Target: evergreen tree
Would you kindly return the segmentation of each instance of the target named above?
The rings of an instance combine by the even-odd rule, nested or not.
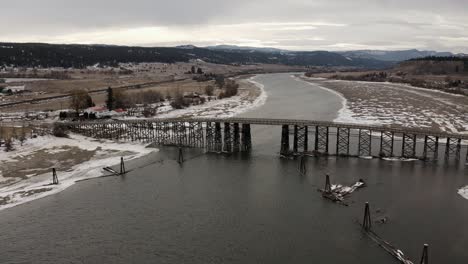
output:
[[[106,104],[109,111],[113,110],[114,102],[114,100],[113,91],[111,87],[108,87],[107,92],[107,97]]]

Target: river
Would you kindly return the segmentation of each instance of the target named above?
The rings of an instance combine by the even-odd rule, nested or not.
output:
[[[280,129],[261,126],[253,126],[253,150],[251,154],[227,156],[211,154],[204,155],[198,150],[186,151],[187,161],[180,167],[176,162],[176,150],[164,148],[159,152],[131,162],[126,166],[134,169],[124,177],[100,178],[79,183],[60,193],[0,212],[0,263],[265,263],[344,263],[375,264],[397,263],[392,258],[362,233],[358,223],[362,218],[365,201],[370,201],[373,218],[388,217],[387,224],[374,224],[374,231],[403,250],[407,256],[415,262],[419,261],[424,243],[429,243],[431,263],[467,263],[468,228],[464,227],[468,219],[468,201],[457,194],[457,189],[465,185],[467,173],[464,167],[448,166],[419,162],[398,162],[329,157],[309,158],[307,163],[308,171],[306,177],[299,174],[297,161],[278,159]],[[295,79],[288,74],[259,75],[255,80],[265,86],[268,97],[265,105],[242,115],[248,117],[293,118],[331,121],[336,118],[342,100],[333,93]],[[330,174],[333,182],[350,185],[361,177],[369,186],[352,194],[348,208],[323,199],[316,189],[323,187],[325,173]]]

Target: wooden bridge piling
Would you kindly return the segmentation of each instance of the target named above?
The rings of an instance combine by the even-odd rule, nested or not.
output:
[[[283,125],[282,127],[281,146],[280,154],[283,156],[285,156],[289,155],[290,151],[289,134],[289,125]]]
[[[299,169],[301,174],[304,175],[305,175],[307,171],[306,161],[306,157],[303,153],[303,155],[301,155],[300,161],[300,165]]]
[[[222,137],[221,126],[220,122],[216,122],[215,125],[215,136],[214,141],[215,147],[215,152],[220,153],[222,152]]]
[[[416,150],[417,136],[414,134],[408,134],[404,133],[402,139],[402,157],[405,158],[416,158]]]
[[[406,129],[396,129],[366,125],[362,126],[357,125],[317,121],[243,118],[210,119],[196,118],[187,119],[176,118],[172,119],[132,120],[88,121],[69,122],[57,123],[75,132],[91,137],[132,141],[153,142],[163,145],[181,145],[185,147],[201,147],[210,152],[229,152],[248,151],[252,148],[250,124],[265,125],[278,125],[282,126],[280,155],[284,156],[293,155],[297,156],[308,152],[309,136],[309,127],[313,128],[314,138],[310,141],[314,146],[314,153],[327,155],[329,154],[343,156],[372,156],[380,154],[381,157],[387,157],[416,158],[424,160],[437,160],[439,155],[444,155],[446,160],[454,159],[460,162],[462,158],[468,162],[468,148],[462,140],[468,140],[467,135]],[[380,133],[380,139],[373,136],[374,131]],[[371,150],[380,143],[379,152]],[[293,136],[292,143],[289,137]],[[329,148],[333,149],[331,154]]]
[[[372,132],[371,130],[363,129],[359,129],[358,151],[358,156],[363,157],[368,157],[372,156]]]
[[[239,123],[234,123],[233,132],[233,151],[235,152],[239,152],[240,150],[240,134]]]
[[[455,156],[455,160],[459,161],[460,160],[461,144],[461,139],[451,138],[447,138],[445,153],[445,159],[448,160],[449,160],[451,156]]]
[[[381,131],[380,154],[379,156],[382,157],[393,157],[394,139],[394,132]]]
[[[429,264],[428,248],[428,244],[424,244],[422,256],[420,262],[420,264]]]
[[[424,142],[423,159],[426,160],[430,160],[434,161],[438,159],[439,145],[439,137],[435,136],[427,136],[426,134]]]
[[[298,148],[298,125],[294,125],[293,128],[294,126],[294,130],[293,134],[294,132],[293,141],[293,153],[295,154],[299,153]]]
[[[232,141],[231,124],[229,123],[224,123],[224,150],[222,150],[226,153],[232,153]]]
[[[208,152],[211,152],[215,150],[214,147],[214,127],[212,122],[207,122],[206,125],[206,148]]]
[[[293,155],[299,155],[304,153],[308,151],[308,128],[307,126],[303,126],[295,125],[294,128],[293,150]]]
[[[191,122],[189,123],[190,129],[189,127],[190,139],[191,143],[189,145],[192,147],[198,147],[203,148],[204,146],[204,140],[203,127],[203,123],[199,122]]]
[[[326,178],[326,179],[324,191],[325,194],[330,194],[332,193],[332,189],[330,179],[330,177],[327,173]]]
[[[338,126],[337,131],[337,136],[336,151],[336,155],[342,155],[349,156],[350,154],[350,129],[348,128],[339,128]]]
[[[120,175],[122,175],[126,173],[125,165],[123,157],[121,157],[120,170]]]
[[[250,152],[252,148],[251,129],[251,128],[250,124],[242,124],[242,144],[241,148],[243,152]]]
[[[52,177],[53,175],[52,184],[54,185],[58,185],[59,183],[58,177],[56,171],[56,169],[54,168],[52,168]]]
[[[183,149],[181,146],[179,146],[178,151],[178,163],[181,164],[184,162]]]
[[[315,135],[315,152],[321,154],[328,155],[329,149],[329,127],[327,126],[316,126]]]
[[[365,205],[364,216],[362,226],[365,231],[370,231],[372,227],[372,224],[370,212],[370,207],[368,202],[366,202]]]

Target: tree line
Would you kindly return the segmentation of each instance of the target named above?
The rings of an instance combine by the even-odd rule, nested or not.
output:
[[[48,68],[52,67],[75,68],[82,68],[98,64],[105,66],[117,67],[119,63],[127,63],[160,62],[164,63],[187,62],[191,60],[198,59],[211,63],[236,65],[265,63],[270,64],[279,64],[303,66],[350,66],[374,68],[388,67],[390,63],[373,59],[357,58],[349,60],[344,56],[337,53],[322,51],[275,53],[269,53],[245,50],[214,50],[195,47],[191,49],[172,47],[158,47],[152,48],[140,47],[94,45],[76,45],[29,43],[0,43],[0,46],[6,46],[10,48],[0,48],[0,66],[31,67],[39,67]]]

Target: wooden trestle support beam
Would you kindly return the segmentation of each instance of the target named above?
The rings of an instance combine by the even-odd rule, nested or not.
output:
[[[241,151],[246,152],[250,152],[252,148],[251,133],[251,128],[250,124],[242,124],[242,140]]]
[[[459,161],[460,160],[461,146],[461,139],[451,138],[447,138],[445,153],[445,159],[447,160],[451,158],[451,156],[454,156],[455,160]]]
[[[281,156],[298,155],[303,155],[309,151],[309,128],[314,128],[314,152],[327,155],[332,141],[335,154],[341,156],[372,156],[373,145],[380,144],[379,155],[383,157],[399,156],[405,158],[419,158],[423,160],[437,160],[442,152],[446,160],[452,159],[459,160],[463,157],[468,163],[468,149],[461,141],[466,138],[462,135],[438,133],[421,133],[417,131],[407,130],[381,129],[338,124],[334,125],[322,124],[315,125],[307,122],[293,124],[287,120],[283,120],[280,152]],[[251,125],[242,119],[212,121],[206,120],[186,120],[176,119],[172,120],[113,121],[109,122],[75,122],[59,123],[55,125],[64,126],[64,129],[90,137],[131,141],[154,142],[161,145],[174,145],[184,147],[190,147],[205,148],[207,152],[226,153],[246,152],[252,150]],[[401,137],[401,156],[399,151],[395,152],[395,135]],[[377,142],[378,138],[371,137],[373,132],[380,132],[380,142]],[[350,141],[353,136],[358,137],[357,149],[354,141]],[[422,149],[422,153],[418,154],[418,146]],[[293,140],[289,139],[293,134]],[[336,131],[336,135],[332,132]]]
[[[232,139],[233,137],[232,133],[231,124],[229,123],[224,123],[224,147],[223,152],[228,153],[232,153],[233,149],[233,143]]]
[[[423,160],[433,160],[433,161],[438,159],[439,145],[439,137],[435,136],[425,136],[424,142],[423,155]]]
[[[306,126],[301,126],[295,125],[294,128],[293,152],[296,155],[300,155],[308,151],[308,127]]]
[[[416,158],[416,142],[417,138],[416,135],[412,134],[403,134],[402,140],[402,157],[405,158]]]
[[[215,150],[215,140],[214,142],[215,129],[212,122],[207,122],[206,125],[206,151],[209,152],[214,152]]]
[[[372,132],[371,130],[363,129],[359,129],[359,133],[358,150],[358,156],[363,157],[371,157],[372,155]]]
[[[289,133],[289,125],[283,125],[282,128],[281,140],[281,144],[280,155],[284,156],[288,156],[290,153]]]
[[[380,152],[380,156],[383,157],[391,157],[393,156],[394,140],[394,132],[381,132]]]
[[[328,155],[329,151],[329,127],[316,126],[315,135],[315,152],[323,154]]]
[[[240,128],[238,123],[234,123],[233,126],[233,152],[240,152]]]
[[[217,122],[215,124],[214,144],[214,151],[218,153],[221,153],[222,151],[222,138],[221,123]]]
[[[349,156],[350,154],[350,129],[348,128],[339,128],[338,126],[337,131],[337,135],[336,154],[338,155]]]
[[[201,122],[190,122],[188,127],[189,131],[189,135],[188,144],[189,147],[196,147],[200,148],[204,147],[204,142],[203,123]]]

